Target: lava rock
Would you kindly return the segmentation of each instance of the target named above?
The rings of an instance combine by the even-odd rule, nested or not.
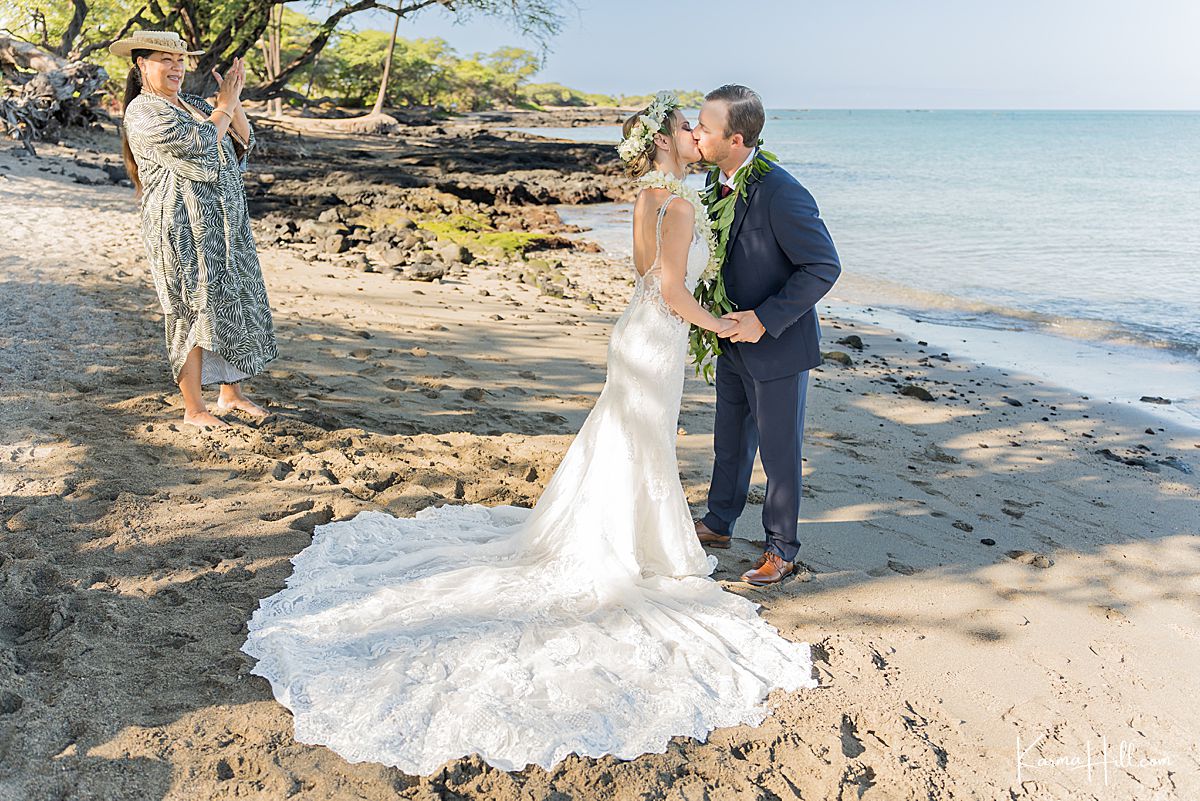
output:
[[[448,264],[470,264],[473,260],[473,255],[469,249],[461,245],[454,243],[449,243],[437,249],[436,253],[442,260]]]
[[[858,351],[863,350],[864,346],[861,338],[857,335],[849,335],[836,341],[836,344],[847,346]]]
[[[915,384],[906,384],[899,391],[901,395],[916,398],[922,401],[928,402],[934,400],[934,396],[927,390]]]
[[[335,234],[326,238],[323,245],[325,253],[339,254],[348,250],[350,246],[346,236],[341,234]]]
[[[442,279],[445,275],[447,271],[446,265],[436,264],[414,264],[410,269],[405,272],[404,277],[413,280],[425,282],[431,282]]]

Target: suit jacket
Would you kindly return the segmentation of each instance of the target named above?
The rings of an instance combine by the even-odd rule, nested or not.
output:
[[[842,271],[837,251],[811,194],[783,168],[777,165],[758,180],[747,182],[745,197],[738,200],[722,270],[727,294],[739,310],[754,311],[766,330],[758,343],[733,343],[722,339],[721,348],[736,348],[752,377],[762,382],[796,374],[821,364],[820,332],[815,305],[831,288]]]

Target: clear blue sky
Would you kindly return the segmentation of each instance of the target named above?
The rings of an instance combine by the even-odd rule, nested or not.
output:
[[[568,11],[564,30],[550,41],[544,68],[536,80],[558,82],[591,92],[642,94],[661,88],[710,88],[725,82],[746,83],[759,91],[770,108],[1007,108],[1200,109],[1200,0],[822,0],[756,0],[578,0]],[[481,18],[458,25],[441,9],[429,9],[401,23],[402,37],[443,37],[462,53],[489,51],[507,44],[535,46],[498,21]],[[391,29],[384,14],[363,14],[355,18],[355,27]],[[728,32],[735,37],[728,45],[719,40]]]

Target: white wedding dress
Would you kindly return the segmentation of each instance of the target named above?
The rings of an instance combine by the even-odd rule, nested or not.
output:
[[[381,762],[412,774],[429,774],[450,760],[476,753],[493,767],[517,771],[531,763],[548,768],[569,754],[626,758],[664,750],[671,736],[704,738],[714,728],[762,722],[769,690],[813,688],[809,645],[787,641],[756,614],[756,605],[707,578],[717,563],[699,546],[678,475],[675,442],[687,351],[688,325],[670,312],[661,295],[657,262],[637,283],[633,298],[611,334],[606,387],[534,509],[448,505],[404,519],[373,511],[317,528],[312,544],[296,556],[287,588],[263,601],[251,620],[244,651],[259,660],[253,672],[270,680],[276,698],[293,712],[296,740],[328,746],[349,761]],[[708,260],[706,240],[697,234],[689,251],[686,283],[693,289]]]

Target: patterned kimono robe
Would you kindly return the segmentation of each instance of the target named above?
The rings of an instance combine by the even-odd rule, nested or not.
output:
[[[125,131],[144,187],[141,206],[144,241],[154,283],[165,317],[165,334],[171,368],[176,381],[192,347],[203,347],[202,384],[233,383],[259,373],[277,354],[272,317],[250,228],[242,175],[246,168],[245,153],[239,160],[230,132],[218,143],[215,123],[200,120],[162,98],[144,92],[129,103],[124,116]],[[208,117],[213,107],[199,97],[180,94],[180,99]],[[245,151],[254,146],[253,130]]]

